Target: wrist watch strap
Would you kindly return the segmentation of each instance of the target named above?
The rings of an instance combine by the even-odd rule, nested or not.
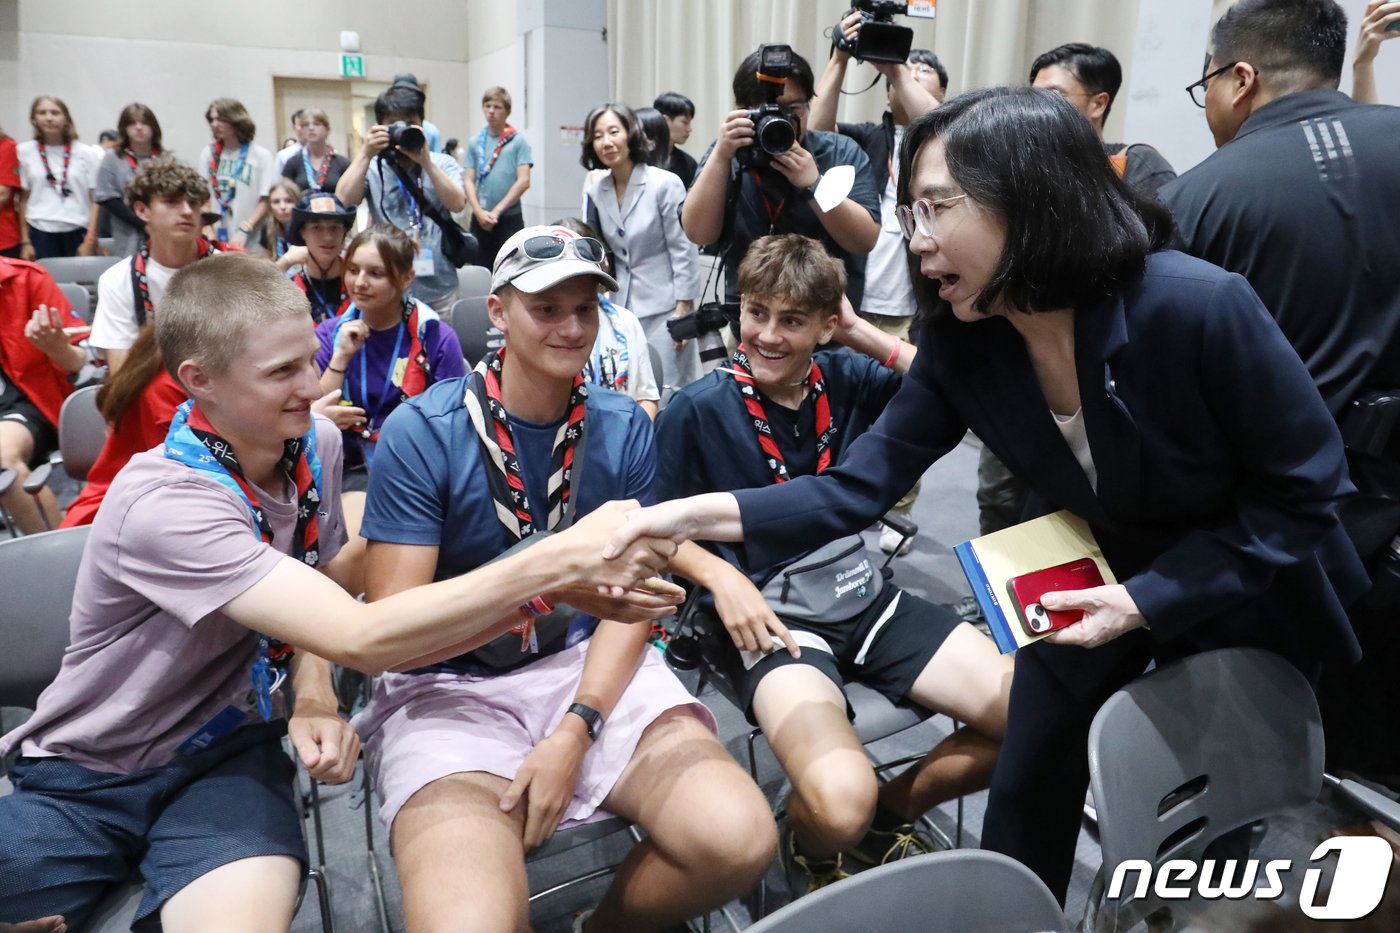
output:
[[[596,740],[604,724],[604,719],[598,711],[582,703],[574,703],[568,708],[567,713],[572,713],[580,717],[585,722],[590,740]]]

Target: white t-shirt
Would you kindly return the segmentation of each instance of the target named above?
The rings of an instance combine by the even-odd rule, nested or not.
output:
[[[1096,493],[1097,490],[1097,472],[1088,440],[1086,427],[1081,406],[1072,416],[1064,416],[1051,411],[1055,424]]]
[[[875,246],[867,257],[865,293],[860,311],[890,316],[905,317],[913,315],[916,309],[914,294],[907,265],[908,259],[908,245],[902,235],[895,213],[898,160],[892,159],[889,178],[880,198],[880,231]],[[906,127],[896,125],[893,152],[898,152]]]
[[[220,158],[217,174],[221,183],[234,183],[230,215],[222,222],[227,224],[229,237],[236,235],[238,227],[254,213],[260,199],[267,196],[280,175],[276,170],[274,156],[269,150],[255,143],[249,143],[242,169],[235,181],[234,175],[240,161],[241,147],[225,148]],[[209,166],[212,154],[212,145],[207,145],[202,149],[197,167],[205,179],[209,181]],[[211,184],[210,196],[214,211],[219,210],[217,193]]]
[[[98,298],[89,341],[91,346],[104,350],[125,350],[133,346],[139,331],[135,308],[135,299],[131,276],[132,258],[127,258],[105,270],[98,280]],[[164,289],[176,270],[161,264],[151,258],[147,265],[147,282],[153,305],[158,304]]]
[[[49,183],[37,140],[18,142],[17,149],[21,188],[28,192],[26,214],[28,223],[37,229],[49,233],[62,233],[88,226],[92,202],[92,195],[103,154],[102,148],[76,141],[71,144],[67,175],[64,171],[64,146],[45,146],[45,153],[56,183]],[[60,190],[65,186],[71,194],[64,196]]]
[[[589,382],[622,391],[635,400],[659,402],[660,392],[652,365],[646,333],[636,315],[628,309],[614,304],[612,315],[600,310],[600,325],[593,352],[585,368],[584,375]],[[625,385],[620,388],[615,384],[619,369],[623,370]],[[627,359],[622,360],[624,346]]]
[[[276,174],[280,177],[287,162],[293,158],[298,157],[302,149],[301,144],[294,144],[278,151],[275,158]]]

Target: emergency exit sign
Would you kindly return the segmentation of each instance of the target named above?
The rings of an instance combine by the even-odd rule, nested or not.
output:
[[[364,55],[341,53],[340,58],[340,76],[347,78],[365,78]]]

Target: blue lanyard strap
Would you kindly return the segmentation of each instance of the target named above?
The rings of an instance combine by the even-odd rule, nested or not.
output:
[[[368,338],[357,354],[360,362],[358,388],[344,394],[352,401],[358,395],[366,412],[366,429],[372,433],[382,423],[384,410],[389,401],[394,386],[393,379],[400,360],[400,352],[407,329],[412,299],[405,299],[403,317],[398,326],[394,345],[385,376],[384,385],[372,412],[370,408],[368,369]],[[332,347],[336,346],[340,329],[349,321],[362,318],[362,312],[353,304],[340,318],[332,338]],[[347,372],[347,389],[351,389],[349,377]]]
[[[410,227],[420,230],[423,228],[422,213],[416,201],[398,174],[394,173],[395,180],[403,196],[409,216]],[[428,196],[424,191],[424,197]]]

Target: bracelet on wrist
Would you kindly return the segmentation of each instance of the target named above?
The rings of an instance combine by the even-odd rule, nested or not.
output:
[[[893,369],[898,359],[901,352],[903,343],[902,339],[896,336],[893,341],[889,354],[882,364],[886,369]]]
[[[542,596],[536,596],[520,607],[520,611],[528,618],[533,619],[547,615],[554,611],[554,607]]]

